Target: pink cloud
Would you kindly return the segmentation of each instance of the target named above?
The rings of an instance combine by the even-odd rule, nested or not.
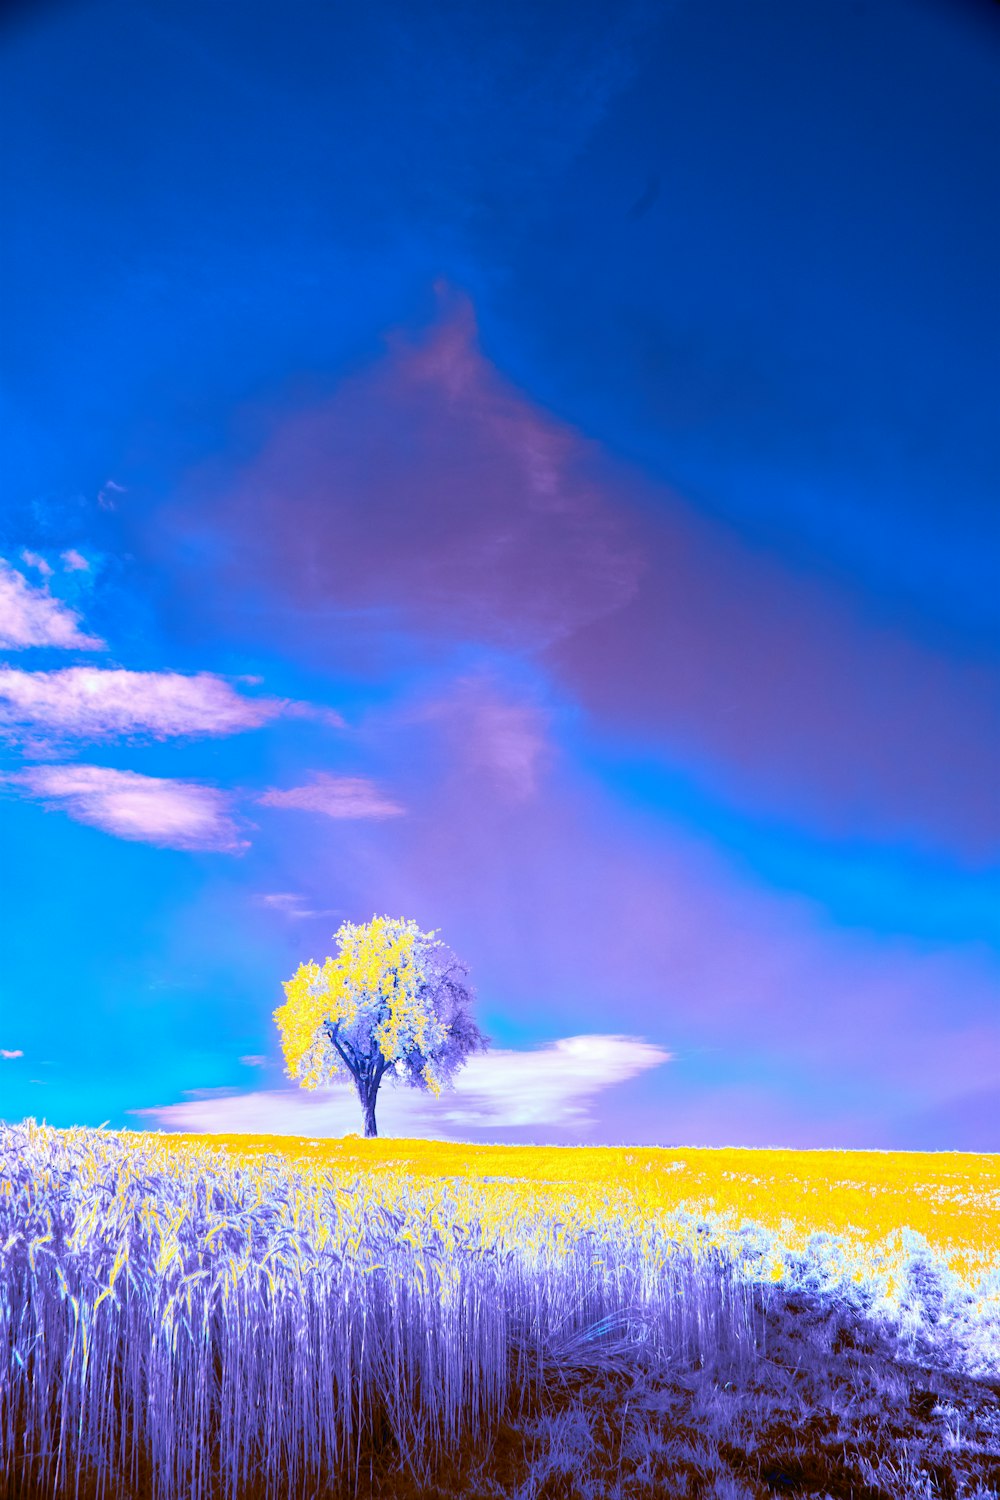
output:
[[[29,672],[0,667],[0,727],[12,732],[31,730],[90,740],[144,734],[160,740],[170,736],[226,735],[263,726],[293,706],[274,698],[248,698],[236,693],[226,680],[205,672],[189,676],[171,672],[147,672],[79,667],[46,672]]]
[[[210,850],[237,854],[250,845],[240,838],[229,813],[229,797],[217,789],[197,783],[151,777],[92,765],[32,766],[21,772],[9,774],[2,779],[44,803],[49,810],[62,810],[74,819],[118,837],[181,850]]]
[[[23,1057],[23,1051],[19,1049],[7,1050],[9,1049],[0,1049],[0,1059],[10,1060]]]
[[[13,649],[44,647],[93,651],[106,649],[105,643],[98,638],[84,634],[80,629],[79,615],[43,588],[32,585],[4,559],[0,557],[0,648]]]
[[[620,605],[633,594],[642,562],[592,471],[599,466],[596,450],[537,410],[491,368],[476,346],[475,318],[468,300],[454,297],[443,322],[420,344],[393,339],[385,362],[341,387],[327,404],[282,422],[252,465],[220,490],[216,471],[193,477],[188,497],[163,518],[163,536],[173,548],[205,533],[226,538],[218,553],[217,599],[279,597],[305,620],[317,650],[347,623],[359,631],[402,623],[426,632],[519,647],[551,640]],[[212,600],[192,580],[192,609],[212,608]]]
[[[46,580],[53,575],[53,569],[44,556],[27,549],[22,549],[20,556],[25,564],[39,572]]]
[[[315,812],[336,819],[379,819],[403,814],[406,809],[384,796],[367,778],[328,775],[324,773],[316,773],[310,782],[304,785],[287,789],[270,789],[255,800],[266,806]]]
[[[596,729],[698,775],[714,793],[768,815],[789,816],[830,834],[922,839],[976,859],[995,846],[1000,832],[1000,681],[994,669],[944,656],[866,614],[858,601],[816,578],[795,572],[618,463],[514,389],[483,357],[469,302],[453,297],[438,325],[420,342],[391,338],[386,358],[313,409],[278,421],[254,462],[225,479],[217,467],[192,477],[186,498],[161,519],[160,539],[175,547],[201,537],[223,570],[213,590],[185,570],[186,612],[215,607],[226,628],[235,614],[252,633],[266,596],[269,638],[307,661],[350,650],[354,666],[375,641],[384,651],[413,634],[533,655],[565,694],[573,694]],[[508,741],[512,783],[532,784],[530,733],[504,709],[494,716],[492,739],[498,757]],[[487,714],[480,740],[492,737]]]
[[[387,715],[388,721],[396,724],[441,723],[457,761],[474,771],[482,771],[514,800],[523,800],[537,793],[541,770],[553,755],[548,716],[535,700],[494,675],[479,673],[458,678],[447,691]]]
[[[65,571],[90,571],[90,564],[86,557],[75,549],[69,549],[61,553],[61,558],[63,562]]]
[[[684,765],[741,804],[796,818],[837,836],[925,837],[974,858],[993,853],[1000,835],[1000,677],[994,669],[942,654],[868,618],[858,603],[817,579],[797,575],[681,506],[648,508],[640,527],[650,571],[632,601],[548,649],[545,660],[591,716],[623,741]]]

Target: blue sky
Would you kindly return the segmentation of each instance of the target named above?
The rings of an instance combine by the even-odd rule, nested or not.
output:
[[[0,1115],[54,1122],[331,1131],[358,1128],[350,1095],[301,1096],[284,1077],[271,1013],[298,961],[332,952],[335,926],[385,911],[438,928],[470,965],[494,1054],[473,1061],[447,1103],[385,1094],[381,1129],[469,1138],[1000,1149],[1000,423],[1000,205],[1000,19],[994,7],[920,0],[812,4],[370,4],[356,13],[310,3],[223,5],[64,2],[16,11],[0,35],[5,235],[0,458]]]

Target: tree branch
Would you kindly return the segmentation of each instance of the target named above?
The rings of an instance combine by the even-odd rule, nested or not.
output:
[[[352,1074],[355,1078],[359,1076],[361,1065],[350,1044],[345,1040],[338,1037],[340,1022],[333,1023],[327,1022],[326,1027],[327,1033],[332,1044]]]

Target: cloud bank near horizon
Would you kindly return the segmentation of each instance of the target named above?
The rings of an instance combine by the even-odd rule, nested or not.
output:
[[[470,1057],[451,1088],[436,1099],[418,1090],[389,1086],[380,1090],[377,1113],[382,1134],[460,1138],[462,1129],[518,1129],[531,1126],[569,1128],[588,1123],[598,1094],[672,1060],[672,1053],[639,1038],[613,1035],[584,1035],[564,1038],[530,1050],[494,1048],[489,1053]],[[315,1091],[295,1089],[257,1091],[245,1094],[208,1090],[181,1103],[129,1111],[170,1130],[218,1133],[267,1133],[287,1135],[335,1135],[358,1131],[359,1105],[349,1080]]]

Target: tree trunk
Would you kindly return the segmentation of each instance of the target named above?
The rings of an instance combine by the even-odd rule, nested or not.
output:
[[[371,1090],[364,1102],[365,1132],[365,1138],[378,1136],[375,1116],[375,1090]]]

